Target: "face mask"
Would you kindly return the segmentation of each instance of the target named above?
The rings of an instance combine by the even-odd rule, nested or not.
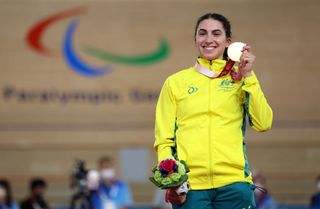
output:
[[[111,168],[107,169],[104,169],[100,171],[100,175],[102,179],[106,180],[110,180],[114,178],[115,174],[115,170]]]
[[[4,199],[6,197],[6,193],[5,189],[4,189],[0,187],[0,199]]]
[[[318,182],[317,183],[317,190],[320,191],[320,181]]]

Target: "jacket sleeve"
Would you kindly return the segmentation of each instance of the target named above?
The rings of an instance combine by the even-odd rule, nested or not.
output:
[[[174,139],[175,137],[176,115],[176,101],[171,88],[169,79],[167,79],[164,84],[160,93],[156,109],[155,130],[155,139],[154,148],[157,153],[159,162],[165,159],[169,158],[173,158],[172,149],[175,145]]]
[[[245,109],[249,117],[249,123],[251,127],[257,131],[265,131],[271,128],[272,124],[273,117],[273,113],[271,108],[268,103],[262,91],[258,81],[254,72],[252,72],[252,76],[245,78],[244,77],[244,82],[242,88],[243,92],[244,90]]]

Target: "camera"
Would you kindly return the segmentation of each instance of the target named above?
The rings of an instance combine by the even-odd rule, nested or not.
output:
[[[72,171],[71,182],[71,188],[79,192],[80,191],[84,192],[87,190],[87,186],[88,182],[87,179],[87,175],[89,171],[90,170],[86,169],[86,165],[85,161],[81,160],[76,160]]]
[[[71,181],[71,189],[73,189],[73,194],[71,199],[70,208],[71,209],[90,209],[92,208],[90,202],[90,191],[88,187],[88,183],[87,176],[90,170],[86,169],[86,165],[85,161],[81,160],[76,160],[74,166],[72,170]]]

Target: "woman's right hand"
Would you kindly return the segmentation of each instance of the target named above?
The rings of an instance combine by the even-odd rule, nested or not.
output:
[[[251,75],[253,63],[254,62],[256,57],[255,56],[252,52],[251,47],[247,45],[245,46],[244,46],[242,50],[242,54],[240,58],[240,60],[239,69],[243,76],[244,77],[250,77],[252,74]]]
[[[182,194],[179,195],[177,192],[177,188],[169,188],[171,189],[167,189],[166,194],[166,201],[172,204],[177,205],[183,204],[186,200],[187,193],[186,195],[186,193]]]
[[[171,203],[174,204],[178,205],[183,204],[186,200],[187,194],[189,190],[189,182],[187,181],[183,183],[180,186],[168,189],[166,193],[166,201]]]

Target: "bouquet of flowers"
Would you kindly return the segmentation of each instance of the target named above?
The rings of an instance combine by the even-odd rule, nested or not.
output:
[[[181,160],[179,161],[172,159],[166,159],[162,161],[161,161],[158,166],[154,167],[152,171],[154,174],[154,176],[149,178],[151,182],[161,189],[166,189],[171,188],[178,187],[188,180],[186,173],[190,172],[189,171],[189,169],[185,163],[185,162]]]

